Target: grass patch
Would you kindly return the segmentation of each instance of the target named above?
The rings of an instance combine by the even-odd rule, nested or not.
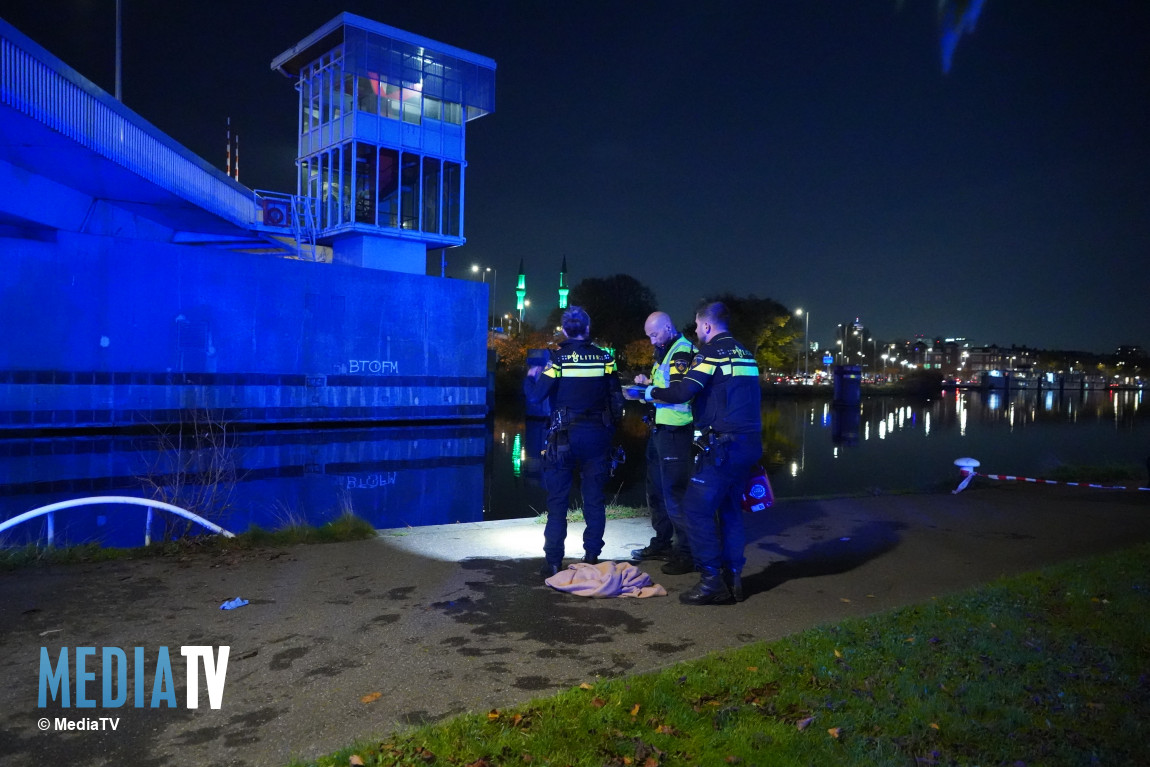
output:
[[[284,527],[270,531],[255,527],[232,538],[215,535],[203,535],[156,543],[148,547],[118,548],[103,547],[96,543],[57,548],[31,544],[18,548],[0,549],[0,570],[13,570],[27,567],[74,564],[155,557],[189,556],[198,554],[215,555],[241,550],[319,543],[329,543],[358,540],[374,537],[376,533],[372,524],[346,511],[338,517],[320,526],[291,522]]]
[[[594,765],[901,765],[932,764],[1035,765],[1146,764],[1150,759],[1146,736],[1150,709],[1150,544],[1124,552],[1060,565],[931,602],[817,628],[775,642],[757,643],[644,675],[588,684],[517,707],[464,716],[353,746],[310,763],[322,767],[341,765]]]

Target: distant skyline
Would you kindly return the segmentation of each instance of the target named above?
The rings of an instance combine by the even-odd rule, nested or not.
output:
[[[936,0],[778,0],[768,3],[555,3],[434,0],[414,5],[304,0],[188,3],[124,0],[124,104],[214,165],[225,166],[227,119],[240,138],[240,181],[249,187],[293,192],[297,98],[291,81],[270,70],[270,60],[344,10],[495,59],[496,113],[468,124],[466,246],[449,253],[449,275],[469,279],[473,262],[497,269],[496,313],[513,310],[516,267],[525,261],[531,322],[556,302],[559,267],[566,256],[569,284],[625,272],[649,286],[678,323],[688,322],[697,300],[716,293],[753,294],[810,312],[810,337],[833,346],[835,326],[858,317],[880,339],[963,336],[974,343],[1110,353],[1120,345],[1150,346],[1150,310],[1145,297],[1150,221],[1150,4],[1118,0],[1078,3],[985,0],[977,25],[963,35],[944,74]],[[109,93],[114,91],[115,0],[14,0],[0,15]]]

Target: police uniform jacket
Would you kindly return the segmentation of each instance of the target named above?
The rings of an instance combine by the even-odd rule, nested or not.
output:
[[[585,340],[569,339],[563,341],[537,379],[528,378],[525,382],[525,394],[530,401],[538,403],[549,396],[552,412],[565,408],[574,425],[582,421],[603,423],[602,418],[606,412],[614,422],[621,416],[623,399],[616,371],[616,361],[609,352]]]
[[[666,387],[672,382],[681,380],[690,368],[692,360],[697,351],[694,345],[680,333],[668,345],[655,347],[655,359],[650,376],[652,384],[656,387]],[[655,425],[660,426],[687,426],[693,422],[690,402],[677,403],[655,402]]]
[[[670,383],[667,387],[648,387],[644,398],[660,402],[677,403],[692,400],[696,429],[710,428],[718,434],[759,434],[761,430],[761,394],[757,364],[752,354],[729,333],[724,331],[702,345],[692,361],[690,368],[680,381]]]

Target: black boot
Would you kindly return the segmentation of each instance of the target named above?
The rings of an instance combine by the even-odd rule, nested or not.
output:
[[[720,604],[729,604],[734,601],[730,591],[726,585],[718,568],[710,567],[700,567],[701,579],[692,589],[681,594],[679,598],[681,603],[697,605]]]
[[[723,582],[724,581],[736,602],[741,602],[745,600],[741,576],[740,572],[724,569],[722,571]]]

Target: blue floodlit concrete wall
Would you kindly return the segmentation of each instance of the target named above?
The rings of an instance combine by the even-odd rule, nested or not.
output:
[[[485,286],[479,283],[159,243],[56,231],[40,239],[0,238],[0,250],[8,266],[0,276],[0,430],[54,427],[114,427],[179,422],[191,411],[206,411],[215,420],[251,424],[456,419],[486,415]]]

